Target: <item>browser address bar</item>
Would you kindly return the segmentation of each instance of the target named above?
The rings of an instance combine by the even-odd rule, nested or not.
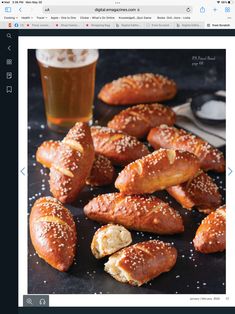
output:
[[[117,13],[126,13],[147,14],[191,14],[193,9],[192,6],[186,6],[182,5],[176,6],[134,6],[70,6],[57,5],[53,6],[43,6],[43,13],[52,14],[95,14],[100,13],[104,14]]]

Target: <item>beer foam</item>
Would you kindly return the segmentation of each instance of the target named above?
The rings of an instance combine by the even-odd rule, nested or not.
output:
[[[36,57],[39,62],[47,66],[55,67],[60,68],[73,68],[82,67],[90,64],[94,62],[98,59],[98,50],[94,49],[37,49],[36,52]]]

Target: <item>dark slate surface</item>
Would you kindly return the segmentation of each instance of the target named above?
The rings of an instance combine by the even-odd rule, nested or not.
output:
[[[103,265],[106,260],[97,261],[90,252],[90,245],[92,237],[99,224],[85,218],[83,211],[83,206],[96,195],[116,191],[113,186],[102,188],[95,188],[85,187],[74,204],[67,206],[73,214],[77,223],[78,239],[78,246],[76,262],[67,273],[61,273],[55,270],[37,256],[29,238],[28,261],[28,293],[35,294],[49,294],[56,293],[60,294],[97,293],[127,293],[174,294],[213,293],[218,294],[225,293],[225,254],[221,253],[209,255],[205,255],[195,252],[192,243],[195,232],[204,215],[194,210],[190,212],[183,209],[165,192],[154,193],[164,200],[169,201],[171,205],[181,213],[185,226],[185,231],[182,235],[166,236],[159,236],[151,234],[132,231],[133,243],[150,239],[159,239],[173,243],[178,250],[178,258],[176,266],[168,273],[163,274],[149,283],[138,288],[119,283],[103,271]],[[176,105],[184,102],[187,98],[199,93],[210,92],[225,88],[225,52],[221,50],[196,50],[192,51],[170,50],[101,50],[97,69],[96,94],[104,83],[123,75],[140,72],[154,72],[164,74],[176,80],[179,87],[179,93],[175,99],[166,103],[170,105]],[[28,165],[29,183],[28,195],[29,213],[33,203],[38,197],[50,195],[48,184],[48,171],[35,162],[35,152],[38,145],[45,140],[52,139],[61,139],[63,135],[54,133],[47,128],[44,113],[44,108],[38,69],[34,56],[34,51],[29,51],[29,97],[28,101],[29,127]],[[102,126],[117,112],[122,109],[108,106],[95,99],[94,121]],[[215,180],[219,187],[224,199],[225,195],[225,176],[221,174],[209,173]],[[203,65],[192,66],[192,56],[215,57],[215,61],[205,61]]]

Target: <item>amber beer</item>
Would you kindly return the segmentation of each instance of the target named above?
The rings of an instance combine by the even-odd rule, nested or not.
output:
[[[66,131],[78,121],[91,123],[92,117],[92,110],[94,97],[95,79],[96,64],[98,57],[98,50],[92,50],[53,49],[45,50],[40,50],[42,49],[36,51],[36,56],[39,64],[47,119],[48,125],[53,130],[62,132]]]

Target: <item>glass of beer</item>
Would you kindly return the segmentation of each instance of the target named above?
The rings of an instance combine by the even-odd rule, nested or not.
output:
[[[86,122],[90,123],[92,120],[92,112],[94,96],[96,63],[98,58],[98,50],[91,50],[85,49],[81,50],[77,49],[37,49],[36,53],[41,75],[42,87],[45,105],[48,126],[52,129],[59,132],[65,132],[77,122]]]

